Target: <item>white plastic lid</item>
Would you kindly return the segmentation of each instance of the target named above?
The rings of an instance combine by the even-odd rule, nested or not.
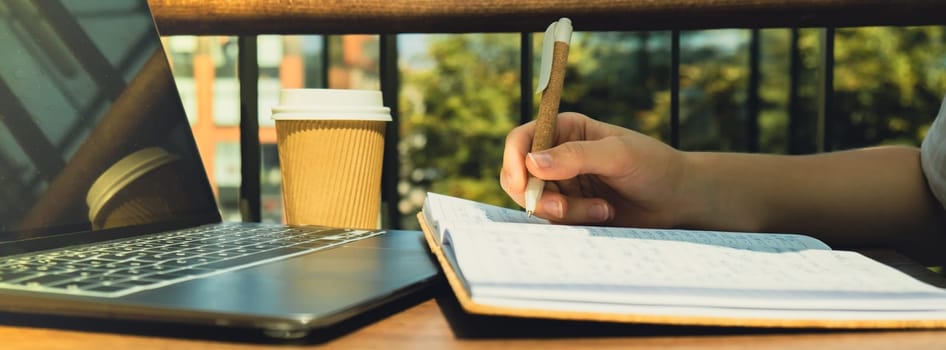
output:
[[[154,169],[178,159],[178,157],[170,154],[160,147],[148,147],[135,152],[121,159],[106,170],[93,184],[88,192],[86,200],[90,209],[89,219],[94,222],[97,216],[108,200],[133,181]]]
[[[272,120],[361,120],[392,121],[389,107],[383,107],[382,92],[375,90],[327,89],[282,89],[280,95],[280,104],[272,109],[273,113]]]

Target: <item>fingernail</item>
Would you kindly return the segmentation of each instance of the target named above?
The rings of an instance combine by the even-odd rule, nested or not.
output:
[[[508,177],[507,173],[503,171],[500,175],[500,184],[502,189],[508,192]]]
[[[609,211],[608,207],[604,204],[599,203],[591,206],[588,211],[589,219],[590,219],[596,222],[603,222],[609,219]]]
[[[549,168],[552,164],[552,160],[551,155],[546,152],[540,152],[538,153],[528,153],[528,157],[532,160],[534,164],[540,168]]]
[[[542,202],[542,206],[548,214],[556,218],[562,218],[564,215],[563,208],[562,204],[558,201],[554,200],[547,200]]]

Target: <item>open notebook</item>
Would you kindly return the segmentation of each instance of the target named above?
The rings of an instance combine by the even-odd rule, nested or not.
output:
[[[418,215],[432,251],[438,258],[461,305],[470,313],[560,319],[667,324],[773,327],[874,328],[946,328],[946,291],[919,281],[899,271],[852,251],[835,251],[817,239],[803,235],[595,227],[553,225],[518,211],[429,192],[422,212]]]

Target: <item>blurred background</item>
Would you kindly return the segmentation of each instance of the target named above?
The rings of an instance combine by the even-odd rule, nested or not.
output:
[[[687,31],[680,34],[680,149],[800,154],[881,144],[919,145],[946,94],[946,26],[841,28],[834,30],[833,109],[836,113],[830,140],[823,141],[819,118],[823,40],[821,29],[769,29],[759,30],[758,133],[747,133],[750,74],[751,30],[740,29]],[[399,77],[399,151],[398,210],[403,215],[399,227],[417,228],[415,216],[428,190],[514,208],[497,183],[505,134],[523,120],[520,107],[521,56],[519,33],[500,34],[402,34],[397,36]],[[670,32],[576,32],[573,36],[560,111],[578,111],[607,122],[621,125],[668,142],[670,137]],[[263,222],[282,222],[279,168],[274,126],[269,116],[281,87],[380,89],[379,37],[370,35],[335,35],[331,36],[258,36],[258,42],[262,215]],[[184,104],[225,220],[241,221],[238,200],[240,181],[238,50],[236,37],[172,36],[164,38]],[[535,33],[532,40],[534,65],[538,66],[542,33]],[[798,103],[791,112],[789,85],[793,78]]]

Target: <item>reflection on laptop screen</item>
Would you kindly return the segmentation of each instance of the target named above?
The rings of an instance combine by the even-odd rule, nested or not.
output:
[[[185,114],[145,0],[112,0],[34,1],[0,0],[0,170],[0,242],[56,234],[175,221],[219,221],[219,216]]]

